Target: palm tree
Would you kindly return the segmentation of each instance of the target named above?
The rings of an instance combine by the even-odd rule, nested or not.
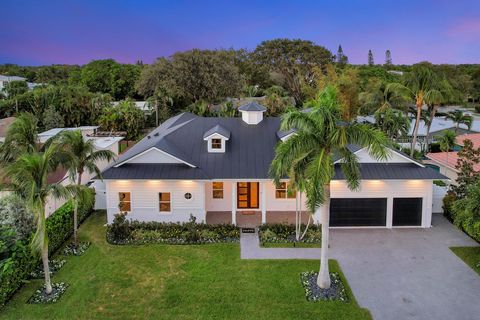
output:
[[[367,114],[371,114],[371,112],[381,112],[390,109],[396,109],[405,110],[408,98],[405,91],[394,84],[387,84],[379,80],[373,80],[368,83],[367,90],[359,94],[359,100],[362,106],[361,108],[363,113]]]
[[[447,153],[447,165],[448,163],[449,153],[451,149],[455,146],[456,139],[456,135],[453,131],[449,130],[448,130],[443,133],[443,135],[439,137],[440,149],[445,152]]]
[[[456,110],[452,112],[451,112],[446,115],[447,118],[452,120],[456,125],[455,132],[457,135],[460,124],[463,124],[467,126],[467,127],[469,131],[471,127],[473,122],[473,117],[469,115],[465,115],[462,110]]]
[[[328,86],[319,93],[316,99],[307,103],[306,107],[311,108],[311,112],[291,111],[282,116],[281,130],[295,129],[297,133],[284,142],[279,143],[276,148],[276,153],[271,165],[270,173],[276,183],[281,179],[293,173],[299,173],[308,178],[305,188],[307,199],[307,205],[310,211],[321,214],[322,236],[320,270],[317,282],[320,288],[330,288],[330,278],[328,265],[329,226],[330,204],[330,183],[335,174],[334,154],[339,155],[342,159],[339,164],[341,170],[346,178],[348,186],[351,190],[357,190],[360,185],[360,170],[356,155],[349,149],[349,145],[355,144],[365,148],[375,158],[386,159],[388,153],[385,147],[389,141],[381,131],[365,124],[353,123],[342,121],[341,114],[341,107],[338,102],[335,88]]]
[[[4,164],[4,165],[13,161],[22,154],[37,151],[41,148],[38,139],[37,119],[31,113],[21,113],[11,124],[7,131],[4,143],[0,147],[0,162]]]
[[[398,84],[400,83],[391,84],[392,89],[406,93],[414,100],[416,109],[416,117],[411,148],[410,152],[410,156],[413,157],[417,141],[419,125],[421,118],[422,108],[424,104],[434,101],[441,101],[443,96],[441,92],[438,88],[438,80],[436,75],[432,69],[426,64],[422,63],[414,66],[411,72],[406,75],[405,84]]]
[[[60,162],[58,160],[59,150],[57,145],[50,145],[42,154],[36,151],[29,153],[23,153],[13,162],[6,167],[5,173],[14,189],[18,193],[25,198],[28,207],[34,214],[36,222],[36,231],[32,240],[31,245],[32,252],[36,254],[40,254],[43,264],[46,292],[49,295],[52,291],[49,269],[48,246],[48,238],[46,230],[46,226],[45,207],[47,199],[50,197],[58,198],[67,196],[67,189],[58,184],[51,184],[47,182],[47,177],[50,173],[54,172]]]
[[[74,248],[78,245],[77,230],[78,221],[77,220],[79,203],[81,202],[90,201],[88,194],[82,187],[82,177],[85,170],[90,174],[94,173],[101,179],[101,172],[97,165],[98,161],[109,161],[113,159],[115,155],[111,150],[95,150],[94,141],[85,139],[82,135],[80,130],[76,130],[74,131],[64,131],[60,133],[57,139],[60,147],[67,153],[63,164],[68,170],[71,181],[76,183],[76,187],[72,189],[72,198],[74,205]]]
[[[389,108],[384,111],[377,110],[374,115],[375,119],[375,126],[385,133],[390,139],[394,140],[407,135],[410,128],[410,118],[401,111]]]
[[[443,103],[447,102],[448,98],[452,97],[453,93],[453,89],[451,85],[448,80],[445,78],[439,82],[438,87],[439,85],[439,90],[442,94],[441,95],[435,94],[428,98],[427,104],[429,115],[429,120],[427,124],[427,130],[426,135],[428,139],[430,132],[438,107]]]

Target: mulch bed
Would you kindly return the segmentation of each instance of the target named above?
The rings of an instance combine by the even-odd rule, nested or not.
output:
[[[30,299],[26,302],[29,304],[46,304],[53,303],[57,302],[64,293],[69,285],[63,282],[59,283],[52,283],[52,291],[50,294],[46,294],[45,289],[45,284],[39,289],[37,289]]]
[[[318,272],[310,271],[306,272],[302,272],[300,276],[302,284],[304,288],[307,301],[337,301],[348,302],[348,296],[344,285],[339,274],[337,273],[330,273],[331,285],[329,289],[324,289],[320,288],[317,284],[317,280]]]
[[[63,255],[70,255],[79,256],[84,254],[86,250],[90,247],[91,243],[89,242],[79,242],[77,246],[74,245],[74,243],[69,243],[71,244],[66,245],[62,252]]]

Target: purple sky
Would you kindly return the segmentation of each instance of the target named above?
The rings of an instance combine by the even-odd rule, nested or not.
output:
[[[409,64],[425,60],[435,63],[480,63],[480,0],[416,0],[376,1],[372,0],[330,1],[283,0],[259,1],[224,1],[202,0],[193,1],[175,0],[169,1],[147,0],[0,0],[0,63],[15,63],[23,65],[35,65],[60,63],[83,64],[93,59],[113,58],[120,62],[134,62],[138,60],[150,63],[157,57],[170,55],[176,51],[194,48],[211,49],[220,48],[253,49],[261,41],[280,37],[308,39],[326,47],[335,53],[340,43],[351,63],[360,64],[367,63],[367,50],[372,49],[376,63],[383,63],[385,50],[390,48],[394,64]]]

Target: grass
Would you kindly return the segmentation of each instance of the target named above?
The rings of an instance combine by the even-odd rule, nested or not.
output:
[[[80,227],[80,240],[93,242],[84,255],[66,257],[67,263],[53,278],[54,283],[64,281],[70,285],[65,294],[57,303],[48,305],[29,305],[25,302],[42,283],[39,279],[26,284],[0,312],[0,319],[372,319],[369,311],[359,307],[347,285],[350,302],[307,302],[300,280],[300,272],[318,269],[319,261],[293,260],[240,260],[239,244],[225,244],[186,246],[158,245],[126,246],[114,246],[105,243],[105,214],[95,214]],[[330,260],[331,272],[339,272],[345,281],[336,261]]]
[[[261,243],[261,247],[268,248],[320,248],[322,244],[318,243],[314,243],[294,242],[276,243],[272,243],[264,242],[265,243]]]
[[[451,247],[450,249],[460,258],[475,271],[480,275],[480,247]]]

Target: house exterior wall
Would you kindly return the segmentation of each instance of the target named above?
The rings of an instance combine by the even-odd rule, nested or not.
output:
[[[223,211],[232,211],[232,184],[237,182],[227,181],[223,181],[224,190],[223,191],[223,199],[213,199],[212,188],[212,182],[205,182],[205,202],[206,208],[205,206],[206,211],[222,212]]]
[[[187,222],[191,215],[195,216],[198,222],[205,221],[205,196],[204,183],[195,181],[163,180],[109,180],[105,182],[106,188],[107,213],[108,223],[113,223],[114,215],[119,212],[119,192],[130,192],[131,198],[131,211],[126,217],[132,220],[147,221],[172,222]],[[159,212],[159,192],[171,192],[171,212]],[[191,193],[192,197],[189,201],[185,197],[185,193]]]

